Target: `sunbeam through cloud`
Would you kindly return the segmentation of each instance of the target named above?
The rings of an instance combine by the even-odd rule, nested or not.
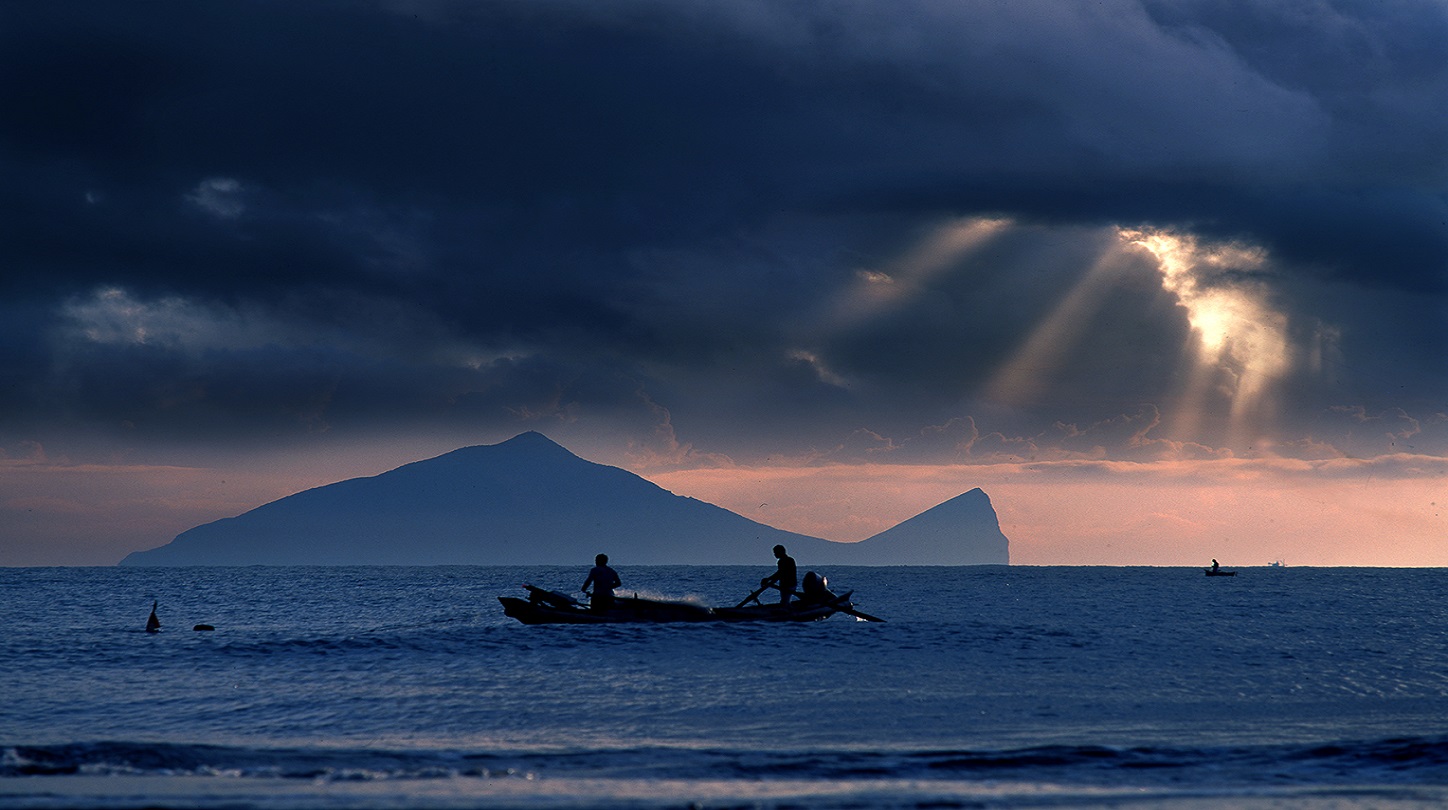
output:
[[[1285,315],[1270,308],[1262,275],[1269,265],[1265,250],[1233,243],[1207,244],[1190,235],[1158,230],[1121,230],[1122,241],[1147,251],[1158,264],[1164,289],[1173,294],[1186,313],[1193,332],[1194,364],[1189,375],[1190,383],[1182,395],[1173,416],[1174,427],[1195,433],[1215,402],[1224,398],[1228,405],[1228,445],[1242,451],[1268,435],[1275,418],[1275,387],[1291,368],[1294,356],[1288,341]]]

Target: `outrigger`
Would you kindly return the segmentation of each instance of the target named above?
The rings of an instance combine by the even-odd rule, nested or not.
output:
[[[809,571],[802,580],[803,588],[788,605],[762,603],[758,598],[768,587],[761,587],[735,606],[710,607],[691,602],[648,599],[635,596],[616,595],[610,609],[599,611],[566,594],[524,584],[529,598],[498,596],[505,614],[525,624],[604,624],[627,623],[736,622],[799,622],[820,621],[840,612],[867,621],[881,622],[885,620],[856,610],[850,600],[852,590],[838,596],[829,590],[826,578]]]

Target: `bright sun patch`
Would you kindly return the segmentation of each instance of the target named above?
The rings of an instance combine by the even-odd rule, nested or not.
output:
[[[1208,442],[1240,452],[1262,448],[1276,420],[1276,390],[1296,361],[1287,336],[1287,318],[1268,303],[1268,290],[1262,279],[1270,267],[1265,250],[1235,243],[1206,243],[1191,235],[1167,231],[1119,229],[1114,246],[1105,251],[997,371],[985,389],[987,396],[999,403],[1024,405],[1045,396],[1081,335],[1092,329],[1129,268],[1144,251],[1159,270],[1161,287],[1177,301],[1191,328],[1191,338],[1184,351],[1183,385],[1162,407],[1164,429],[1181,440]]]
[[[1277,383],[1290,369],[1293,363],[1285,316],[1268,306],[1261,285],[1242,276],[1259,272],[1267,265],[1267,254],[1260,248],[1235,244],[1205,244],[1191,236],[1162,231],[1120,230],[1120,238],[1129,245],[1144,249],[1153,256],[1161,272],[1163,289],[1174,295],[1186,314],[1197,340],[1192,381],[1180,402],[1177,423],[1191,425],[1200,420],[1212,390],[1225,392],[1230,398],[1230,440],[1235,446],[1255,442],[1274,414],[1273,393]]]

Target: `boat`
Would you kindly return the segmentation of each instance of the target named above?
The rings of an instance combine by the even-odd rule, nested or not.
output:
[[[1230,570],[1206,568],[1204,571],[1205,575],[1209,577],[1218,576],[1236,576],[1236,570]]]
[[[616,596],[610,608],[600,611],[569,595],[524,583],[528,597],[498,596],[505,614],[525,624],[600,624],[722,622],[808,622],[824,620],[836,614],[845,614],[868,621],[885,621],[856,610],[850,600],[853,590],[837,595],[830,591],[825,578],[808,571],[804,580],[804,587],[787,606],[762,602],[757,598],[766,588],[760,588],[735,606],[710,607],[693,602],[650,599],[637,596]]]

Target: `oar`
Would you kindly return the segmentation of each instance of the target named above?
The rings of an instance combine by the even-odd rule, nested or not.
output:
[[[567,594],[552,591],[534,586],[530,584],[524,583],[523,587],[531,593],[539,594],[543,600],[553,602],[562,601],[568,604],[579,607],[588,607]]]
[[[821,603],[837,611],[854,616],[866,621],[875,622],[886,622],[883,618],[877,617],[837,604],[848,599],[851,592],[835,598],[834,600]]]
[[[759,595],[772,586],[767,584],[762,586],[736,605],[737,608],[741,608],[748,604],[751,601],[755,601]]]
[[[884,622],[887,620],[848,608],[833,606],[835,610],[848,614],[869,622]]]

